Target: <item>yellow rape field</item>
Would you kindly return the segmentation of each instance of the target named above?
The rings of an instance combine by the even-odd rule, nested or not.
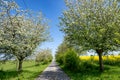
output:
[[[99,57],[97,56],[80,56],[80,59],[83,60],[89,60],[98,61],[99,59]],[[120,60],[120,55],[118,56],[104,56],[102,57],[104,61],[105,60],[109,60],[113,61]]]

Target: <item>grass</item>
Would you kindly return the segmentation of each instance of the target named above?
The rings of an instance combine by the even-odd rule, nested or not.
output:
[[[67,73],[68,75],[71,79],[72,80],[114,80],[112,79],[116,80],[120,80],[120,67],[116,66],[112,67],[114,66],[105,66],[107,67],[105,71],[104,69],[104,72],[100,73],[102,72],[98,72],[100,71],[95,69],[89,70],[85,70],[77,72],[73,72],[67,69],[62,66],[60,67],[65,71],[66,75]]]
[[[16,70],[16,63],[10,61],[5,64],[0,64],[0,80],[34,80],[37,76],[38,78],[38,75],[50,64],[43,64],[45,65],[41,64],[37,66],[36,66],[34,61],[24,61],[23,64],[23,71],[20,73],[19,74]]]
[[[74,71],[76,72],[69,70],[70,69],[64,67],[64,65],[61,65],[61,67],[66,74],[68,74],[68,75],[71,79],[72,80],[120,80],[120,62],[119,57],[118,57],[114,59],[112,58],[114,57],[109,57],[109,59],[105,59],[105,56],[104,59],[104,71],[102,72],[99,71],[99,66],[97,58],[97,56],[93,59],[92,60],[89,56],[85,56],[81,58],[80,61],[82,62],[79,62],[83,65],[80,65],[80,70],[78,71]],[[114,64],[111,63],[114,62]],[[107,63],[109,62],[110,64]]]
[[[116,80],[120,80],[120,67],[116,66],[110,66],[106,65],[103,67],[107,68],[103,71],[105,72],[100,73],[102,72],[99,72],[99,69],[95,68],[97,69],[85,70],[84,70],[76,72],[71,71],[65,68],[64,67],[62,64],[61,68],[65,71],[66,75],[67,73],[68,75],[71,79],[72,80],[114,80],[112,79]]]

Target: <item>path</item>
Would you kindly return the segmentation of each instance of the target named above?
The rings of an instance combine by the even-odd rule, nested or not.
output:
[[[41,75],[39,75],[39,77],[35,80],[70,80],[70,79],[61,69],[56,63],[54,60],[53,60],[51,64],[45,69]]]

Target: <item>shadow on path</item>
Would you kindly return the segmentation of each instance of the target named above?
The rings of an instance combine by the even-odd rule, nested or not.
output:
[[[70,79],[61,69],[56,63],[54,60],[53,60],[51,64],[45,69],[41,75],[39,75],[39,77],[35,80],[70,80]]]

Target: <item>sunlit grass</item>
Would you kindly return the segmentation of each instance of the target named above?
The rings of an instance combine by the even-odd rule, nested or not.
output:
[[[64,65],[61,65],[61,67],[67,74],[71,79],[72,80],[120,80],[120,56],[105,56],[101,57],[103,58],[104,67],[104,71],[102,72],[99,71],[99,60],[98,56],[80,56],[80,64],[83,64],[79,66],[80,68],[80,70],[76,72],[74,72],[64,67]]]
[[[14,62],[8,61],[10,62],[8,62],[5,64],[1,64],[0,67],[0,80],[34,80],[37,76],[38,78],[38,75],[50,64],[43,64],[45,65],[41,64],[37,66],[36,66],[34,61],[24,61],[23,64],[23,71],[20,73],[19,74],[16,70],[16,63]]]
[[[120,80],[120,67],[116,66],[108,66],[106,65],[104,66],[109,68],[107,69],[105,69],[104,72],[100,73],[102,72],[98,72],[100,71],[95,69],[80,71],[76,72],[73,72],[61,66],[62,68],[65,72],[66,74],[67,72],[67,74],[71,79],[72,80]]]

